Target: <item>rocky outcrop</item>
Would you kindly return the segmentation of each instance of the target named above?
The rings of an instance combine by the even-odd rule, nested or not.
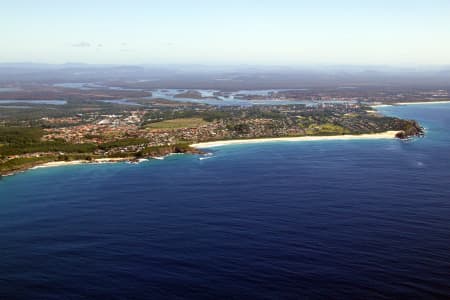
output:
[[[139,153],[138,157],[158,157],[168,155],[173,153],[182,154],[180,153],[189,154],[203,154],[203,151],[200,150],[189,146],[188,144],[176,144],[174,145],[159,146],[153,147],[149,147],[145,149],[142,153]]]
[[[412,120],[410,121],[406,121],[404,128],[396,134],[396,138],[403,139],[407,139],[411,137],[419,137],[424,135],[424,131],[422,127],[416,121]]]

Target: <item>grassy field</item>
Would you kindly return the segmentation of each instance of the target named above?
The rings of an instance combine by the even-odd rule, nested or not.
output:
[[[153,123],[151,123],[146,126],[147,128],[156,129],[170,129],[191,128],[195,128],[209,123],[200,118],[181,118],[179,119],[175,119],[169,120]]]
[[[327,123],[325,124],[320,124],[322,125],[317,124],[313,125],[306,129],[306,134],[309,135],[339,135],[351,133],[349,131],[342,127],[337,125],[329,124],[331,123]]]

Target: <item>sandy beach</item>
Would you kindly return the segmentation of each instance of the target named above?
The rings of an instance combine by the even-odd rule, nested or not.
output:
[[[263,143],[272,142],[288,142],[311,141],[316,141],[339,140],[354,140],[377,139],[394,139],[398,131],[387,131],[385,132],[372,134],[350,135],[326,136],[312,136],[292,137],[270,138],[249,139],[233,140],[217,141],[192,144],[191,147],[198,148],[208,148],[224,146],[228,145],[245,144]]]
[[[374,108],[381,107],[395,106],[408,105],[415,105],[434,104],[443,104],[450,103],[450,101],[423,101],[421,102],[401,102],[390,104],[383,104],[371,105],[370,107]]]
[[[194,148],[210,148],[230,145],[245,144],[267,143],[270,142],[286,142],[317,141],[340,140],[360,140],[383,139],[394,139],[398,131],[387,131],[385,132],[372,134],[350,135],[322,136],[311,136],[291,137],[269,138],[244,139],[234,140],[226,140],[210,142],[206,142],[191,144],[190,146]],[[95,159],[91,161],[87,160],[61,161],[56,161],[41,164],[28,169],[34,169],[69,166],[84,164],[101,164],[110,163],[125,162],[133,160],[133,156],[128,158],[107,158]],[[19,170],[2,176],[10,176],[25,170]],[[163,157],[154,157],[154,159],[163,159]]]
[[[396,105],[415,105],[432,104],[441,104],[450,103],[450,101],[426,101],[424,102],[406,102],[396,103]]]
[[[47,168],[52,167],[69,166],[73,165],[86,164],[93,164],[112,163],[128,161],[131,158],[103,158],[101,159],[96,159],[91,161],[85,160],[64,161],[58,161],[50,162],[39,165],[32,168],[31,169]]]
[[[386,107],[395,105],[399,105],[397,104],[378,104],[374,105],[370,105],[371,108],[376,108],[374,109],[381,107]]]

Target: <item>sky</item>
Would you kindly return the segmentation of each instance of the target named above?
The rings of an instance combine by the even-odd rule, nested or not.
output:
[[[78,62],[96,64],[239,64],[262,65],[311,65],[318,64],[373,65],[450,65],[450,0],[444,0],[263,0],[63,0],[0,0],[0,62],[24,62],[55,63]]]

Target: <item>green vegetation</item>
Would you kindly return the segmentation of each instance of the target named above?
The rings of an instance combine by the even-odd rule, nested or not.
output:
[[[343,126],[335,125],[330,123],[321,124],[321,125],[317,124],[311,125],[305,130],[307,135],[341,135],[350,133],[350,131],[342,127]]]
[[[147,147],[137,155],[142,156],[149,156],[153,157],[158,156],[163,156],[172,153],[193,153],[198,151],[194,149],[187,143],[181,143],[173,145],[155,146],[153,146]]]
[[[0,128],[2,145],[0,147],[0,175],[27,169],[45,163],[55,161],[70,161],[79,160],[90,161],[100,158],[119,158],[163,156],[172,153],[193,153],[197,151],[191,148],[187,143],[183,144],[156,146],[148,147],[148,140],[143,138],[131,138],[123,139],[98,145],[94,144],[73,144],[62,141],[40,141],[43,132],[40,128],[24,128],[14,127],[12,128]],[[95,154],[97,150],[107,151],[117,150],[104,155]],[[118,149],[128,149],[125,147],[131,147],[131,149],[139,149],[141,150],[117,151]],[[6,158],[13,155],[24,155],[10,159]]]
[[[27,145],[32,143],[36,143],[40,142],[40,140],[44,133],[42,129],[38,128],[11,127],[0,127],[0,144],[5,145],[13,144],[14,145]]]
[[[0,127],[0,158],[11,155],[16,155],[32,153],[60,152],[77,153],[91,153],[96,149],[96,145],[92,144],[72,144],[61,140],[55,141],[41,141],[41,137],[43,136],[43,130],[39,128],[8,127]]]
[[[35,153],[57,152],[72,153],[91,153],[97,149],[97,146],[94,144],[72,144],[62,141],[44,141],[46,142],[41,142],[26,144],[11,144],[0,147],[0,157],[5,156],[22,154]]]
[[[57,158],[54,156],[45,156],[43,157],[39,157],[21,158],[17,158],[10,160],[7,161],[0,164],[0,174],[10,172],[17,171],[25,169],[30,168],[36,165],[52,161],[53,161]]]
[[[177,118],[179,119],[174,119],[162,121],[161,122],[151,123],[146,126],[147,128],[156,129],[170,129],[191,128],[195,128],[206,124],[209,123],[200,118]]]

